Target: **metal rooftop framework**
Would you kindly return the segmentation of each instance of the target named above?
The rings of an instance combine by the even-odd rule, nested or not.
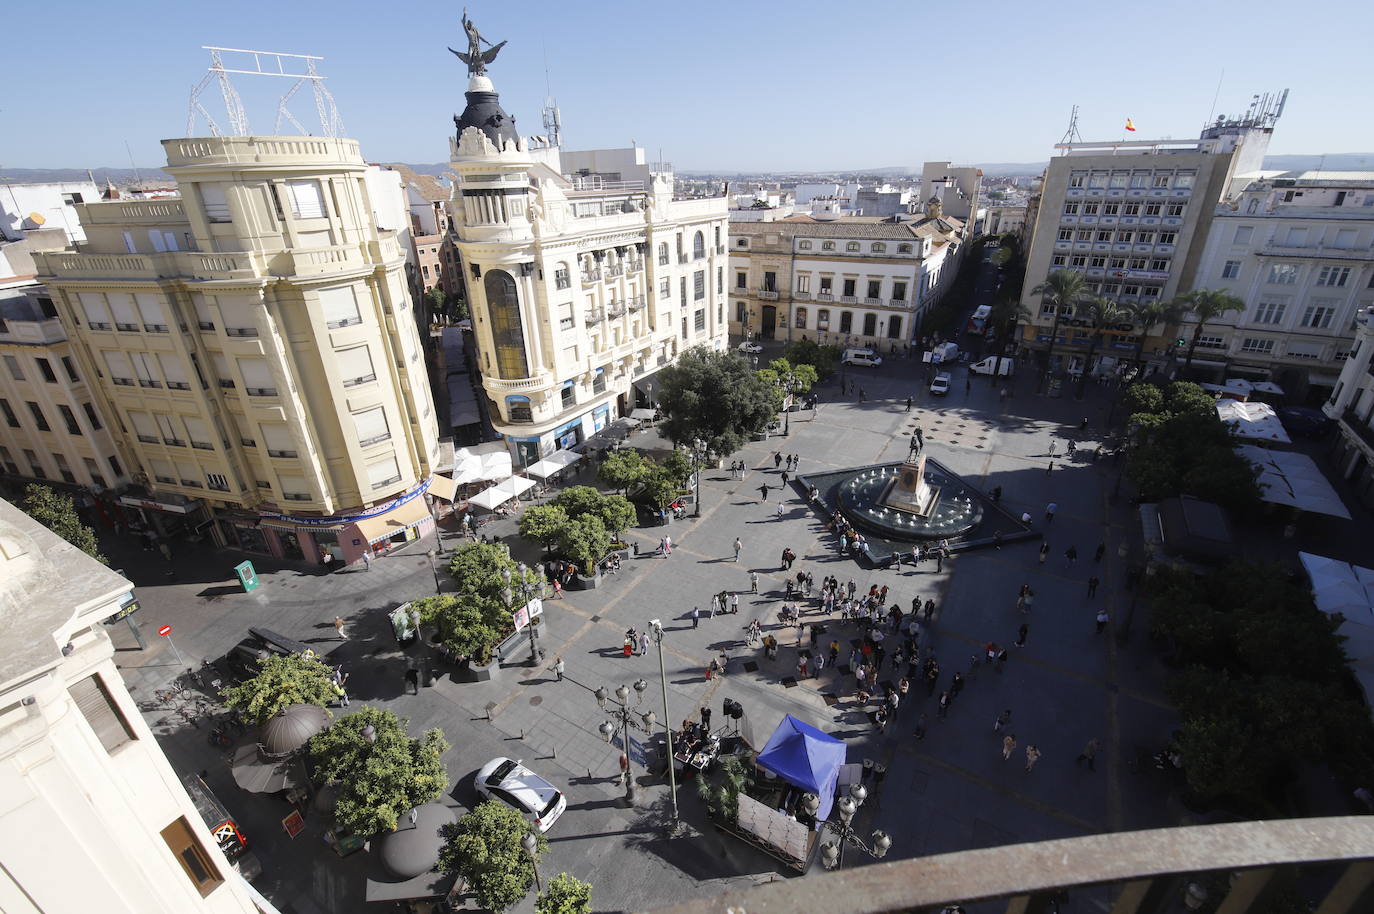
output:
[[[211,64],[202,80],[192,89],[188,106],[187,137],[194,136],[197,112],[203,117],[212,135],[226,136],[199,97],[212,81],[217,81],[224,101],[231,136],[252,136],[247,114],[241,99],[230,78],[230,74],[281,77],[296,80],[279,100],[273,135],[281,135],[282,120],[288,120],[301,135],[319,135],[338,138],[343,132],[343,124],[335,102],[315,66],[324,57],[257,50],[201,46],[210,52]],[[319,134],[311,134],[289,110],[290,99],[307,83],[311,85],[320,126]],[[230,55],[230,61],[240,66],[226,66],[225,55]]]

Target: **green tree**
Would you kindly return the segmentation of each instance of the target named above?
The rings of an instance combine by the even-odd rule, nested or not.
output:
[[[627,498],[619,495],[605,496],[596,515],[601,521],[606,530],[618,540],[620,535],[633,526],[637,518],[635,507]]]
[[[419,612],[422,625],[433,628],[437,639],[456,656],[467,658],[479,666],[490,663],[492,650],[504,637],[513,624],[507,622],[508,614],[504,605],[484,604],[469,595],[442,594],[413,601],[412,607]]]
[[[1082,301],[1080,313],[1089,323],[1092,329],[1088,351],[1084,363],[1084,369],[1079,379],[1078,398],[1083,398],[1093,357],[1105,334],[1106,330],[1121,322],[1124,314],[1114,301],[1097,296],[1089,296]]]
[[[563,510],[571,519],[590,514],[599,513],[604,496],[592,486],[572,486],[565,489],[548,503]]]
[[[1053,319],[1045,361],[1047,373],[1053,366],[1052,358],[1060,319],[1065,315],[1072,316],[1075,308],[1087,293],[1087,284],[1082,274],[1076,271],[1056,270],[1048,275],[1046,280],[1032,289],[1031,294],[1041,296],[1042,308],[1051,308]]]
[[[100,552],[94,531],[79,520],[73,500],[69,497],[58,493],[46,486],[35,484],[28,484],[24,491],[25,496],[22,508],[29,516],[72,545],[103,564],[109,564]]]
[[[689,452],[679,449],[675,449],[660,462],[659,469],[676,485],[681,486],[685,485],[697,468],[695,461]]]
[[[768,386],[750,367],[748,362],[736,353],[718,352],[698,345],[681,354],[676,362],[660,371],[659,405],[665,416],[661,429],[674,444],[689,445],[697,439],[703,440],[711,451],[721,455],[731,454],[745,444],[751,435],[761,432],[772,418],[774,411],[772,394]]]
[[[541,544],[546,552],[551,551],[561,535],[561,530],[568,520],[568,514],[561,508],[552,504],[530,506],[524,510],[518,522],[518,531],[521,536]]]
[[[1181,296],[1177,299],[1178,303],[1196,316],[1197,322],[1189,344],[1184,367],[1184,376],[1189,372],[1195,351],[1206,324],[1231,311],[1244,310],[1245,304],[1243,300],[1220,290],[1199,289]]]
[[[261,726],[290,705],[302,703],[325,707],[337,697],[330,666],[315,658],[297,654],[283,656],[274,654],[260,660],[257,674],[241,683],[223,690],[224,705],[238,710],[244,718]]]
[[[638,450],[628,447],[613,449],[605,455],[598,470],[598,477],[608,485],[623,493],[640,484],[653,469],[652,461],[646,460]]]
[[[505,547],[497,544],[466,543],[455,550],[449,564],[449,573],[454,579],[460,592],[473,596],[489,617],[493,614],[487,607],[494,606],[497,617],[506,610],[502,591],[511,586],[527,583],[540,584],[543,579],[538,571],[527,568],[511,559]]]
[[[431,729],[415,740],[407,734],[408,721],[389,711],[368,707],[342,718],[307,742],[306,751],[316,780],[335,786],[337,801],[334,815],[337,823],[357,835],[371,835],[394,829],[400,816],[412,808],[438,799],[448,786],[448,776],[440,757],[449,747],[440,730]],[[368,725],[374,729],[367,737],[363,731]]]
[[[782,408],[785,398],[784,386],[781,376],[771,368],[757,370],[756,376],[766,387],[769,395],[770,411],[775,413]]]
[[[1155,327],[1162,325],[1166,327],[1176,325],[1182,319],[1183,307],[1173,302],[1152,301],[1127,306],[1123,309],[1135,325],[1138,337],[1133,359],[1138,376],[1143,360],[1143,349],[1147,338]]]
[[[490,800],[482,803],[456,823],[444,828],[445,843],[439,855],[438,866],[445,872],[459,875],[475,893],[479,907],[499,913],[525,898],[534,881],[534,862],[524,851],[520,841],[527,834],[534,834],[537,842],[536,858],[547,850],[547,841],[542,834],[534,830],[518,812],[505,804]]]
[[[641,501],[655,511],[660,511],[678,498],[682,487],[673,475],[665,468],[661,467],[646,480],[637,496]]]
[[[828,379],[836,369],[841,352],[837,346],[822,346],[810,339],[801,339],[787,345],[784,350],[784,358],[793,366],[810,365],[816,373],[818,380]]]
[[[445,295],[442,289],[436,286],[430,289],[424,293],[424,298],[428,311],[428,318],[431,323],[435,317],[446,313],[445,303]]]
[[[535,910],[536,914],[590,914],[592,886],[565,873],[561,873],[550,881],[546,889],[536,899]]]
[[[582,567],[584,575],[591,577],[595,575],[597,563],[609,553],[611,545],[611,537],[600,517],[592,513],[581,517],[571,518],[561,531],[558,547],[561,553],[577,563]]]

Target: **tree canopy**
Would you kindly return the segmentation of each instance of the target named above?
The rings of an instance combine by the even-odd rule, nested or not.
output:
[[[676,362],[659,372],[660,386],[658,401],[665,418],[661,425],[664,434],[676,444],[690,445],[697,439],[703,440],[712,452],[722,455],[732,454],[766,427],[775,412],[774,391],[750,366],[744,358],[734,352],[719,352],[698,345],[681,354]]]
[[[222,690],[226,706],[237,709],[244,718],[260,726],[291,705],[301,703],[325,707],[337,697],[338,691],[333,684],[331,667],[315,658],[296,654],[284,656],[274,654],[260,660],[257,674],[241,683]]]
[[[547,839],[530,825],[517,811],[503,803],[489,800],[482,803],[456,823],[443,828],[445,841],[437,865],[445,872],[458,874],[475,893],[479,907],[500,913],[525,898],[534,881],[533,864],[520,843],[527,833],[536,837],[536,859],[547,851]]]
[[[788,344],[784,350],[784,359],[793,366],[810,365],[816,373],[818,381],[827,379],[835,372],[841,353],[839,347],[829,345],[823,346],[810,339],[801,339]]]
[[[334,816],[339,825],[358,835],[371,835],[394,829],[400,816],[412,808],[438,799],[448,786],[448,775],[439,756],[449,748],[440,729],[431,729],[418,739],[411,739],[407,732],[408,721],[387,710],[368,707],[342,718],[310,739],[305,749],[316,779],[335,787],[337,799]],[[374,729],[370,740],[362,732],[369,724]]]
[[[514,628],[511,606],[524,585],[531,585],[541,594],[545,583],[541,573],[511,559],[506,549],[498,544],[467,543],[456,549],[449,565],[449,572],[457,584],[459,595],[442,595],[415,601],[413,605],[420,614],[422,624],[433,627],[439,641],[458,656],[467,657],[480,664],[489,662],[492,648]]]
[[[565,873],[561,873],[548,883],[547,887],[536,899],[535,910],[536,914],[590,914],[592,886]]]
[[[103,564],[109,564],[100,552],[94,531],[81,522],[71,498],[56,492],[49,487],[37,484],[29,484],[24,491],[25,496],[22,506],[24,512],[67,542]]]
[[[653,463],[645,458],[638,450],[628,447],[613,449],[605,454],[598,471],[598,475],[606,484],[623,493],[641,483],[653,470]]]

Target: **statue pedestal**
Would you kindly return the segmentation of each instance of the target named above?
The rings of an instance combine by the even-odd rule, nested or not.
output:
[[[938,504],[940,491],[938,487],[932,487],[925,480],[926,455],[922,454],[914,462],[909,459],[898,469],[897,474],[879,500],[880,504],[888,508],[923,517],[928,517]]]

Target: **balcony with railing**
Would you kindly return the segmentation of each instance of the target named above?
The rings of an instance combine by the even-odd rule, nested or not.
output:
[[[257,165],[276,167],[283,165],[299,166],[303,164],[343,164],[356,166],[360,173],[365,166],[356,140],[324,137],[234,137],[171,138],[163,141],[169,167],[223,165],[247,168]]]
[[[1361,441],[1370,452],[1374,454],[1374,429],[1370,425],[1368,419],[1361,416],[1351,407],[1341,415],[1340,420],[1349,433]]]
[[[842,303],[857,304],[858,300],[856,295],[843,295],[839,298]]]
[[[606,277],[608,279],[623,276],[625,272],[623,264],[616,263],[608,265],[605,269]]]
[[[774,289],[761,288],[755,291],[755,296],[761,300],[770,301],[775,301],[779,299],[779,292]]]
[[[584,270],[582,274],[582,283],[589,284],[601,281],[602,277],[602,272],[600,268]]]

